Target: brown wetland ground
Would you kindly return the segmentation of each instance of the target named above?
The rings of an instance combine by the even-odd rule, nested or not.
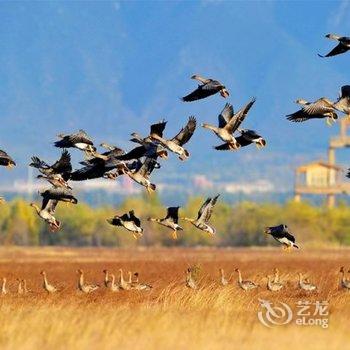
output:
[[[2,247],[0,251],[0,277],[7,277],[10,294],[0,296],[0,349],[7,349],[117,349],[272,349],[345,349],[349,348],[350,293],[339,288],[339,269],[343,265],[350,269],[350,250],[344,249],[295,251],[289,254],[278,249],[163,249],[51,248],[26,248]],[[325,301],[329,303],[328,328],[312,325],[296,325],[293,319],[289,324],[266,327],[259,322],[257,314],[260,309],[259,299],[288,304],[295,314],[297,301]],[[103,269],[108,269],[117,275],[119,268],[140,273],[140,280],[153,286],[152,291],[123,291],[112,293],[103,286]],[[87,296],[77,291],[77,268],[84,269],[86,281],[101,284],[101,289]],[[272,274],[275,267],[279,268],[285,286],[280,292],[271,292],[266,289],[266,274]],[[250,279],[260,284],[260,288],[247,293],[238,288],[235,270],[238,266],[242,270],[243,279]],[[318,286],[318,291],[312,294],[297,289],[297,272],[304,272],[310,280]],[[184,270],[190,266],[195,266],[199,290],[189,290],[184,285]],[[42,287],[42,277],[39,272],[44,269],[47,273],[49,282],[60,288],[60,292],[48,296]],[[26,295],[17,295],[17,278],[26,278],[30,292]],[[228,276],[232,274],[229,285],[224,287],[219,284],[219,268],[223,268]]]

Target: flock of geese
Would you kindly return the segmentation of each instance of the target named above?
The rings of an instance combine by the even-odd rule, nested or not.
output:
[[[41,207],[35,203],[30,204],[52,232],[58,231],[62,224],[55,216],[55,211],[59,202],[66,202],[74,205],[78,203],[78,199],[74,195],[71,182],[100,178],[104,178],[114,180],[122,176],[127,176],[151,193],[156,190],[156,184],[151,182],[151,176],[154,170],[162,167],[160,160],[166,160],[171,152],[184,162],[191,156],[185,146],[192,138],[197,127],[197,119],[191,115],[187,122],[175,136],[171,137],[165,135],[167,121],[163,120],[151,125],[149,133],[145,138],[136,132],[131,134],[131,141],[134,145],[130,150],[126,151],[116,146],[105,143],[99,145],[105,150],[99,151],[92,140],[85,131],[81,130],[71,134],[59,134],[54,146],[62,150],[60,158],[51,165],[34,155],[29,165],[39,172],[37,178],[48,182],[51,186],[40,192],[42,198]],[[223,142],[213,148],[222,151],[236,151],[243,147],[254,145],[259,149],[266,146],[266,140],[257,131],[241,128],[256,100],[253,98],[236,112],[230,103],[226,103],[224,107],[219,114],[217,125],[202,123],[202,127],[211,131]],[[324,96],[311,103],[301,98],[296,101],[302,107],[294,113],[287,115],[287,119],[294,122],[302,122],[313,119],[325,119],[329,125],[338,119],[339,111],[350,117],[350,85],[341,87],[339,99],[332,101]],[[149,218],[150,221],[160,224],[172,231],[172,238],[177,239],[178,232],[184,229],[178,222],[182,219],[190,223],[198,229],[213,235],[217,232],[209,222],[212,213],[219,196],[207,198],[200,208],[196,218],[179,218],[179,206],[167,208],[166,216],[162,218]],[[226,86],[217,80],[197,75],[190,77],[198,82],[198,86],[181,100],[185,102],[191,102],[203,99],[219,93],[223,98],[227,98],[230,94]],[[132,209],[126,213],[118,213],[112,218],[106,219],[109,224],[123,228],[130,232],[136,240],[143,235],[142,223]],[[282,224],[274,227],[267,228],[265,232],[289,249],[293,247],[298,248],[295,243],[295,239],[286,225]],[[329,57],[344,53],[350,49],[350,38],[328,33],[327,38],[338,41],[338,45],[333,50],[323,57]],[[74,171],[71,162],[71,156],[67,149],[76,149],[83,152],[86,157],[80,162],[81,168]],[[11,168],[17,164],[6,152],[0,150],[0,165]]]
[[[129,270],[127,279],[124,279],[123,269],[119,269],[119,277],[117,282],[115,275],[107,270],[103,270],[104,277],[103,284],[86,283],[85,276],[83,270],[79,269],[77,271],[78,277],[77,290],[86,294],[94,292],[101,288],[114,292],[134,290],[141,291],[150,291],[153,287],[149,284],[143,283],[139,281],[139,272],[133,273]],[[267,290],[274,292],[279,291],[286,287],[285,281],[281,280],[278,268],[274,268],[274,275],[266,275],[267,284],[266,285]],[[249,291],[260,287],[259,283],[249,280],[243,280],[241,270],[237,268],[235,270],[238,276],[237,283],[240,288],[245,291]],[[297,273],[298,279],[297,288],[309,292],[316,292],[318,289],[316,285],[310,282],[309,278],[304,278],[303,273]],[[53,294],[64,290],[56,286],[49,282],[45,271],[41,271],[42,279],[42,288],[49,294]],[[185,287],[195,290],[199,289],[199,284],[193,276],[193,268],[189,267],[185,272]],[[341,275],[340,282],[340,287],[350,291],[350,278],[346,276],[345,268],[341,267],[339,271]],[[17,279],[17,294],[21,295],[30,293],[25,279]],[[232,285],[232,274],[228,279],[225,275],[224,269],[219,268],[219,284],[223,286]],[[7,280],[4,276],[2,280],[1,290],[1,294],[8,294],[9,290],[7,286]],[[350,273],[350,269],[346,272]]]

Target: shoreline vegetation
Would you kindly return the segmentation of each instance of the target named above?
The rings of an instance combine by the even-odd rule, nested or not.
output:
[[[27,246],[66,246],[119,247],[123,248],[140,247],[168,247],[172,246],[193,247],[246,247],[277,246],[276,242],[270,237],[266,237],[263,233],[265,227],[282,223],[286,223],[296,237],[302,248],[321,248],[350,246],[350,208],[343,203],[332,209],[313,205],[306,202],[296,203],[291,201],[284,204],[268,203],[241,202],[233,205],[219,201],[213,214],[212,221],[213,225],[217,230],[217,235],[213,237],[197,230],[189,224],[183,222],[184,230],[180,232],[178,240],[172,240],[171,231],[164,227],[147,221],[148,217],[165,217],[166,207],[157,196],[128,198],[117,208],[106,206],[95,208],[83,203],[76,204],[73,211],[69,204],[57,208],[57,217],[64,223],[61,230],[56,233],[49,232],[46,225],[42,223],[30,206],[28,202],[22,199],[15,199],[0,206],[0,244],[8,246],[12,245]],[[117,214],[124,212],[134,208],[136,214],[140,217],[144,231],[144,235],[141,239],[136,241],[129,232],[109,225],[105,220]],[[203,198],[198,196],[190,199],[180,210],[180,217],[195,217]]]

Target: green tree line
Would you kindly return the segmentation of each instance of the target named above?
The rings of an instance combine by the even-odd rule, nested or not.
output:
[[[0,245],[22,245],[26,246],[51,245],[92,246],[115,246],[124,247],[140,245],[149,246],[253,246],[276,245],[272,237],[265,237],[263,227],[286,223],[301,244],[350,245],[350,208],[344,204],[332,209],[315,206],[305,202],[300,203],[288,202],[284,204],[243,202],[233,205],[220,201],[216,205],[211,221],[217,230],[217,235],[213,237],[196,229],[189,223],[181,221],[184,231],[179,232],[179,240],[173,241],[170,230],[155,223],[147,221],[148,217],[164,217],[167,210],[156,195],[142,197],[128,198],[118,208],[108,207],[94,208],[84,203],[80,203],[76,205],[60,203],[55,215],[62,223],[62,227],[58,232],[52,233],[27,202],[22,199],[15,199],[0,206]],[[122,214],[133,208],[136,214],[141,219],[145,234],[137,242],[128,231],[109,225],[105,220],[117,214]],[[180,216],[196,217],[198,209],[205,198],[194,197],[189,199],[186,205],[180,209]]]

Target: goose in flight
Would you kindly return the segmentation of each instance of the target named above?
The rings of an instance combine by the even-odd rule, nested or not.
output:
[[[142,236],[143,230],[140,219],[136,217],[134,211],[132,210],[128,212],[130,213],[126,213],[120,216],[116,215],[112,218],[107,220],[108,223],[114,226],[120,226],[131,232],[132,232],[134,238],[137,239]]]
[[[154,169],[160,167],[155,158],[147,158],[142,162],[140,161],[136,163],[136,169],[132,170],[126,164],[122,165],[120,171],[124,174],[128,175],[132,180],[145,187],[149,194],[156,190],[156,185],[150,182],[150,176]]]
[[[323,58],[325,57],[329,57],[337,55],[342,54],[350,50],[350,37],[346,37],[333,34],[327,34],[325,37],[329,39],[335,40],[338,41],[338,45],[331,50],[330,52],[323,56],[323,55],[318,54],[318,56]]]
[[[12,168],[17,165],[16,164],[14,160],[7,154],[8,153],[0,149],[0,165],[3,166],[10,168]]]
[[[236,139],[233,135],[234,133],[240,126],[244,120],[253,104],[255,103],[255,99],[253,99],[235,114],[233,108],[231,104],[227,103],[224,108],[221,112],[218,117],[218,127],[205,123],[201,127],[211,130],[223,141],[227,144],[228,148],[234,150],[239,148],[240,144],[236,140]]]
[[[188,159],[190,155],[188,151],[182,146],[188,142],[191,138],[196,128],[196,121],[195,117],[191,116],[188,121],[185,127],[182,128],[178,134],[171,139],[165,139],[163,136],[163,132],[165,128],[167,122],[163,121],[152,125],[151,128],[151,132],[150,137],[159,142],[163,146],[172,152],[178,155],[180,160],[184,160]]]
[[[169,158],[168,157],[168,153],[166,149],[162,145],[157,142],[154,142],[150,137],[142,138],[138,133],[133,133],[132,136],[133,138],[129,141],[140,144],[140,146],[137,146],[127,153],[116,157],[118,160],[125,161],[139,159],[143,157],[155,158],[158,157],[165,159]]]
[[[350,85],[344,85],[346,86],[342,86],[340,92],[338,100],[334,103],[334,107],[339,111],[340,111],[350,117]]]
[[[213,236],[216,232],[215,228],[209,225],[208,223],[211,217],[213,209],[216,203],[218,198],[221,195],[218,195],[212,198],[207,198],[207,199],[202,205],[198,213],[197,219],[183,218],[186,221],[188,221],[198,229],[207,232]]]
[[[241,135],[237,137],[236,138],[236,142],[238,143],[239,147],[245,147],[254,143],[256,145],[257,149],[260,149],[266,146],[266,140],[260,135],[255,131],[250,129],[240,129],[239,131]],[[229,146],[228,142],[214,147],[217,150],[234,150]]]
[[[287,115],[287,120],[294,122],[304,122],[308,120],[315,119],[321,119],[326,118],[327,125],[332,125],[332,122],[334,122],[338,119],[338,115],[336,113],[336,109],[332,101],[327,98],[323,97],[313,102],[309,102],[303,99],[299,99],[295,102],[303,106],[303,107],[295,113]]]
[[[183,97],[182,101],[186,102],[190,102],[208,97],[213,95],[219,92],[220,93],[222,97],[226,98],[229,96],[229,92],[223,84],[216,80],[208,78],[204,78],[198,75],[194,75],[190,78],[196,80],[200,83],[197,88],[189,94]]]
[[[266,235],[270,235],[277,241],[282,244],[284,249],[288,250],[289,252],[292,247],[294,247],[298,249],[300,248],[295,244],[295,238],[291,233],[289,230],[288,226],[284,224],[279,225],[271,227],[267,227],[264,231]]]
[[[167,215],[163,218],[162,219],[156,218],[148,218],[149,221],[157,222],[158,223],[173,230],[172,237],[175,241],[178,237],[177,236],[177,231],[182,230],[184,229],[182,227],[178,225],[178,221],[179,217],[178,216],[179,208],[181,207],[168,207],[167,210]]]
[[[54,232],[60,229],[61,225],[60,221],[57,220],[54,216],[55,210],[58,203],[58,201],[56,200],[48,200],[43,199],[42,203],[42,207],[40,208],[34,203],[30,203],[30,207],[31,205],[36,211],[39,217],[43,219],[49,226],[51,231]]]
[[[40,194],[43,198],[43,205],[46,206],[46,202],[53,200],[67,202],[74,204],[78,204],[78,200],[74,197],[72,190],[66,188],[60,187],[52,187],[43,191],[39,192]]]
[[[61,140],[57,141],[54,143],[55,147],[62,148],[76,148],[80,150],[84,151],[87,156],[91,155],[95,155],[96,147],[94,147],[93,142],[91,139],[84,130],[80,130],[76,133],[67,135],[63,134],[59,134],[58,136]]]

